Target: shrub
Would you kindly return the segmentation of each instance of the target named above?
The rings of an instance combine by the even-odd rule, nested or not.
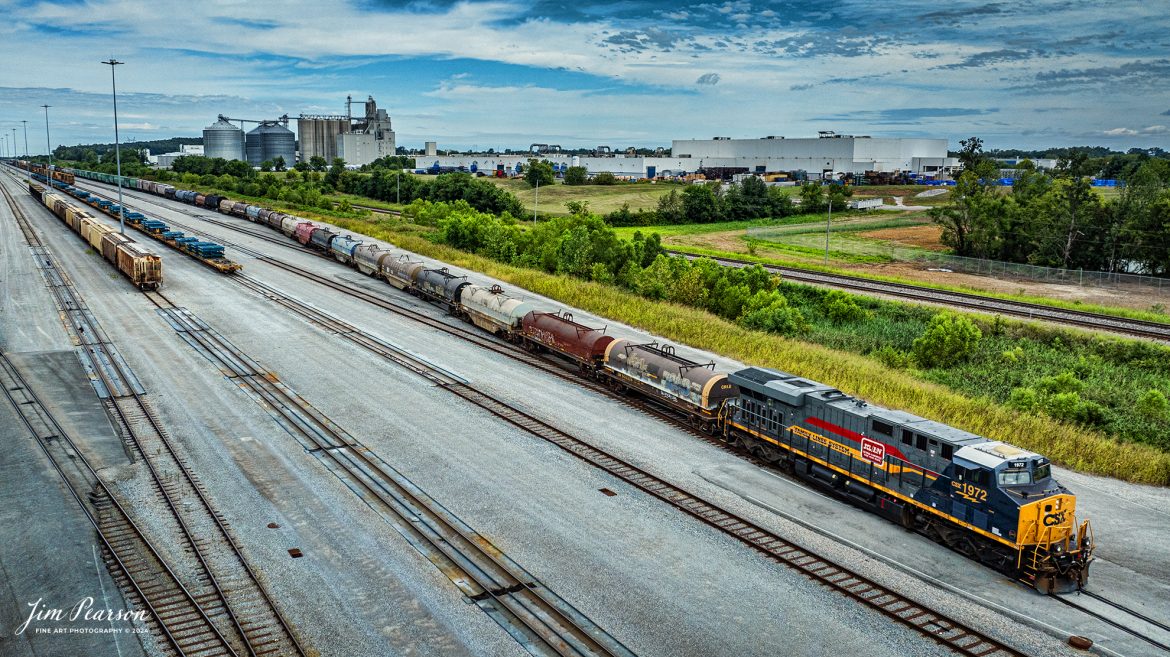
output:
[[[1049,394],[1056,395],[1067,393],[1079,393],[1083,390],[1084,384],[1071,372],[1064,372],[1058,375],[1042,377],[1037,383],[1037,387],[1041,392]]]
[[[1039,403],[1039,395],[1036,390],[1028,387],[1020,387],[1012,390],[1007,403],[1008,407],[1023,411],[1031,411],[1036,408]]]
[[[808,325],[800,311],[790,306],[785,297],[775,290],[760,290],[748,299],[744,307],[744,313],[739,319],[739,323],[747,328],[785,335],[794,335],[808,330]]]
[[[976,351],[983,334],[970,319],[950,312],[941,312],[932,317],[923,335],[913,341],[913,352],[917,362],[926,367],[949,367],[966,360]]]
[[[588,183],[587,171],[585,167],[579,166],[570,166],[565,172],[563,181],[565,185],[584,185]]]
[[[1150,389],[1140,397],[1135,406],[1135,411],[1139,414],[1148,419],[1153,420],[1170,421],[1170,403],[1164,393],[1156,389]]]
[[[883,345],[882,347],[871,352],[870,356],[887,366],[896,369],[907,369],[913,365],[913,358],[911,354],[896,349],[889,345]]]
[[[823,298],[823,306],[826,316],[833,322],[838,324],[861,320],[867,317],[867,312],[859,306],[853,296],[839,290],[832,290]]]

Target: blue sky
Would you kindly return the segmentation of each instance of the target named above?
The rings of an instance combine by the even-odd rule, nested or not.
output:
[[[112,55],[127,64],[118,67],[119,113],[124,140],[196,135],[220,113],[252,120],[304,113],[342,113],[347,93],[362,101],[371,94],[391,115],[399,144],[419,148],[426,139],[450,148],[523,148],[534,142],[579,146],[667,146],[675,138],[810,136],[821,130],[878,136],[945,136],[956,149],[958,139],[977,134],[992,148],[1101,144],[1121,148],[1170,145],[1170,19],[1165,2],[1050,0],[984,3],[838,0],[832,3],[742,1],[693,3],[629,0],[489,2],[358,0],[343,2],[202,0],[198,2],[111,0],[48,2],[0,0],[0,131],[24,151],[20,120],[29,120],[29,150],[45,152],[43,104],[49,104],[52,145],[113,141],[109,67],[98,63]]]

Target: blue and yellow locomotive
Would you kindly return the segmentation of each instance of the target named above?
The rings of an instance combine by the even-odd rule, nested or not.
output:
[[[796,475],[850,497],[856,503],[1003,572],[1022,579],[1046,594],[1073,591],[1085,584],[1094,544],[1088,520],[1076,524],[1075,497],[1051,477],[1051,464],[1043,456],[903,412],[871,406],[828,386],[775,370],[750,368],[728,375],[741,393],[724,407],[724,438],[763,459],[786,466]]]

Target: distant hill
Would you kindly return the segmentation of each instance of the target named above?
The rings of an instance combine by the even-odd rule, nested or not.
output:
[[[121,144],[123,155],[127,150],[134,151],[148,149],[150,154],[154,155],[180,151],[180,145],[200,145],[204,140],[200,137],[174,137],[162,140],[125,142]],[[54,149],[54,158],[83,162],[100,160],[107,153],[113,153],[115,146],[112,142],[104,144],[89,144],[73,146],[60,146]]]

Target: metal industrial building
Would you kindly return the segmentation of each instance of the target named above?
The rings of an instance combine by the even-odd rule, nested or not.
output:
[[[216,123],[209,126],[203,130],[204,155],[209,158],[222,158],[226,160],[245,160],[245,137],[242,129],[230,123],[225,115],[219,115]]]
[[[285,165],[291,167],[296,161],[296,148],[294,134],[278,121],[263,121],[257,127],[247,133],[245,141],[247,160],[252,167],[259,167],[265,161],[274,162],[278,157],[283,159]]]
[[[382,157],[395,154],[396,146],[395,136],[388,113],[377,108],[375,101],[371,95],[364,104],[364,116],[355,119],[352,115],[352,97],[346,97],[347,115],[301,115],[298,120],[302,162],[319,155],[329,163],[336,157],[342,157],[350,166],[361,166]]]
[[[943,174],[957,163],[947,156],[946,139],[913,139],[857,137],[826,132],[815,138],[796,138],[770,137],[754,139],[673,140],[671,157],[651,157],[620,155],[605,157],[585,157],[560,154],[518,155],[475,154],[443,156],[429,155],[416,159],[417,166],[423,169],[452,167],[488,173],[501,170],[511,173],[533,156],[546,159],[561,169],[571,166],[585,166],[591,175],[606,171],[622,177],[645,178],[682,176],[700,171],[735,171],[751,173],[805,171],[810,179],[835,177],[847,173],[861,174],[867,172],[904,172],[933,176]]]

